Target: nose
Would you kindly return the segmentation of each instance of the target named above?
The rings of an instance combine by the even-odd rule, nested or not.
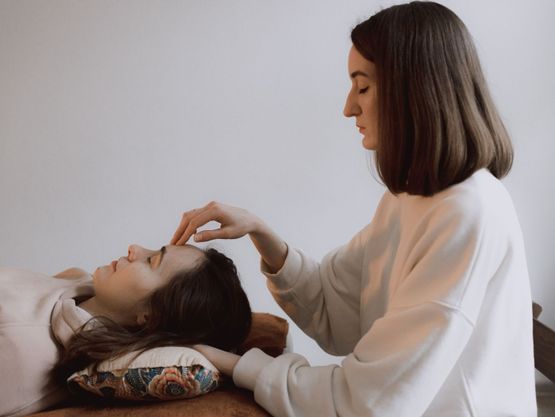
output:
[[[132,262],[136,260],[146,258],[148,255],[148,250],[136,244],[130,244],[128,248],[128,259],[131,263]]]
[[[352,99],[352,93],[350,92],[347,97],[343,113],[345,117],[350,117],[355,116],[360,114],[361,112],[360,106]]]

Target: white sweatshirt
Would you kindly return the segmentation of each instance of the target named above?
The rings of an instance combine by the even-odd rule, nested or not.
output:
[[[0,416],[21,416],[42,410],[68,398],[67,390],[47,379],[48,373],[57,360],[61,346],[66,344],[77,329],[93,316],[77,306],[73,297],[89,297],[94,295],[91,276],[87,274],[65,278],[58,278],[23,269],[9,268],[0,268]]]
[[[431,197],[385,192],[370,224],[353,237],[349,243],[330,252],[319,264],[299,250],[290,247],[283,268],[275,274],[268,273],[267,266],[261,263],[268,287],[277,302],[299,327],[328,353],[345,357],[340,365],[311,367],[302,355],[289,353],[273,358],[254,348],[244,354],[235,367],[233,377],[235,384],[254,391],[255,401],[275,416],[333,416],[428,417],[505,416],[536,417],[532,324],[532,301],[522,234],[512,201],[504,186],[487,169],[481,169],[468,179]]]

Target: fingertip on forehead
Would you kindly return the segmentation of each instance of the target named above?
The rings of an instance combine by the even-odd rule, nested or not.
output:
[[[193,245],[186,244],[177,246],[173,245],[169,245],[165,248],[167,252],[173,252],[176,256],[196,262],[197,261],[204,256],[205,252],[204,250],[198,247]]]
[[[174,248],[171,250],[177,250],[185,252],[186,250],[187,252],[194,251],[202,252],[204,251],[200,248],[196,246],[189,244],[186,244],[182,245],[168,245],[166,246],[166,250],[170,249],[168,248]]]

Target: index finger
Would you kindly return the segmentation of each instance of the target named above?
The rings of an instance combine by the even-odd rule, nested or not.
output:
[[[200,209],[194,209],[184,213],[181,220],[179,225],[174,234],[170,242],[171,245],[177,245],[179,241],[183,241],[183,234],[186,230],[188,226],[193,214]],[[181,244],[185,243],[190,238],[189,234]]]
[[[187,224],[181,238],[177,241],[177,245],[183,244],[196,232],[198,228],[213,220],[218,221],[219,217],[217,211],[212,207],[205,207],[197,212],[192,214],[190,219],[188,219]]]

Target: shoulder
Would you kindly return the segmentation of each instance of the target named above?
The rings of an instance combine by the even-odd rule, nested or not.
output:
[[[409,265],[414,265],[427,256],[433,256],[440,262],[449,259],[453,260],[465,253],[471,258],[479,253],[490,258],[492,263],[498,263],[510,251],[515,248],[522,248],[522,232],[510,196],[501,182],[486,170],[479,170],[466,180],[430,197],[400,195],[401,205],[401,223],[400,244],[406,251]]]
[[[371,221],[367,224],[354,236],[353,240],[358,241],[358,244],[363,245],[371,241],[376,245],[376,239],[380,238],[387,238],[387,236],[391,236],[398,227],[400,217],[401,199],[386,189],[378,203]]]
[[[71,267],[54,275],[55,278],[72,279],[77,279],[91,276],[88,272],[80,268],[75,267]]]
[[[458,224],[464,228],[473,227],[489,229],[504,229],[509,225],[514,224],[516,220],[514,206],[509,194],[503,184],[486,169],[481,169],[464,181],[430,197],[412,196],[406,197],[404,203],[404,211],[409,220],[416,223],[426,222],[430,225],[437,224]]]
[[[471,177],[460,183],[452,186],[437,195],[439,201],[445,200],[450,201],[458,205],[463,209],[467,211],[473,211],[484,214],[503,210],[505,208],[512,208],[512,201],[507,190],[500,180],[491,174],[486,168],[476,171]]]

